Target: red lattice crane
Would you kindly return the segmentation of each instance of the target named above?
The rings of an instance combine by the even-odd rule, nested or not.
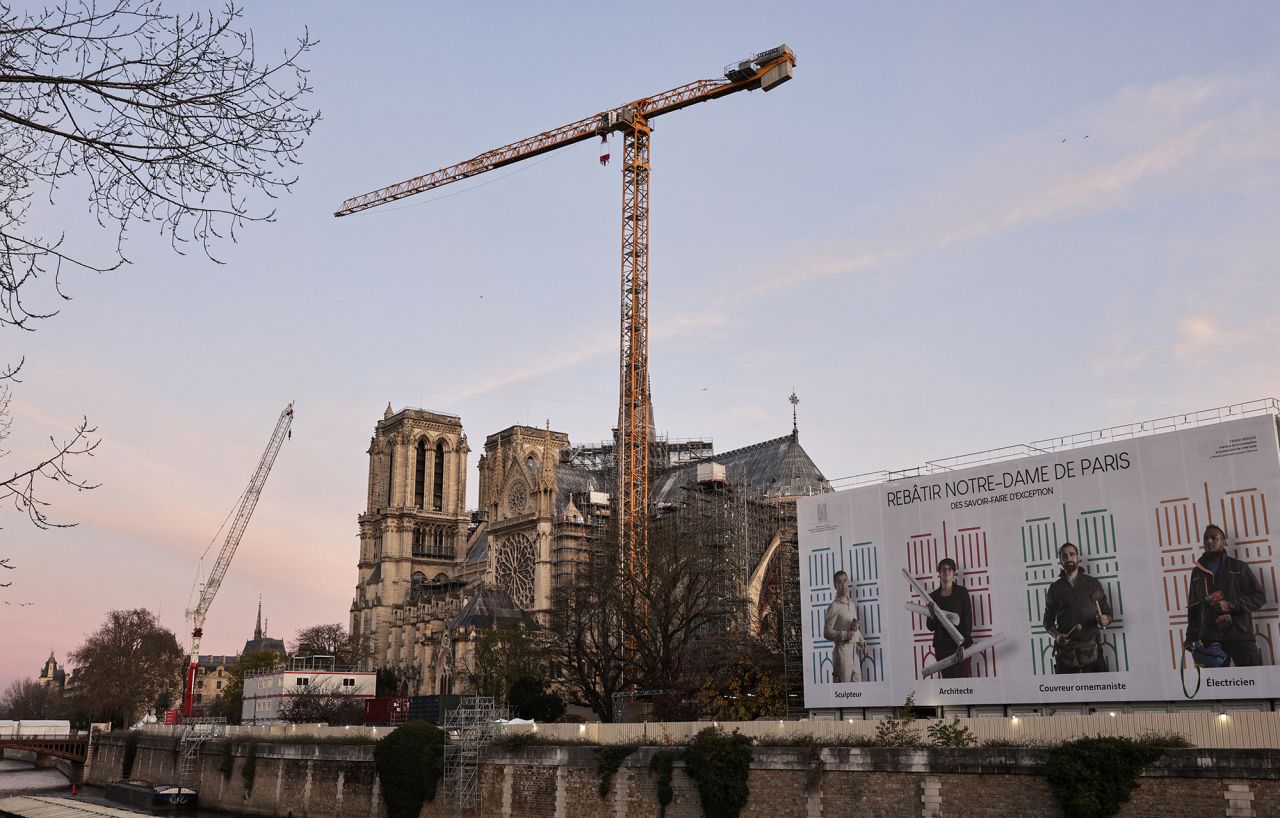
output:
[[[342,217],[417,194],[596,137],[606,140],[612,132],[622,132],[624,139],[622,226],[622,275],[619,415],[616,452],[618,528],[622,553],[629,571],[644,571],[647,555],[647,531],[649,498],[650,408],[648,369],[648,314],[647,303],[650,121],[657,116],[741,91],[760,89],[767,91],[791,79],[796,60],[794,52],[784,44],[727,66],[722,79],[700,80],[625,104],[481,154],[469,160],[343,201],[334,216]]]
[[[197,679],[200,642],[207,613],[220,587],[255,508],[280,449],[290,435],[294,412],[292,401],[281,413],[267,446],[238,504],[235,517],[212,569],[202,588],[195,608],[188,612],[193,628],[190,660],[184,676],[183,695],[181,710],[183,718],[192,717],[194,707],[194,691]]]

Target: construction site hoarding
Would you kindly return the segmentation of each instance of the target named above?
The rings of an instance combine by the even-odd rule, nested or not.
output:
[[[1277,557],[1268,519],[1280,495],[1280,446],[1275,415],[1264,415],[881,483],[803,499],[798,504],[806,707],[812,708],[900,706],[910,693],[922,706],[1253,698],[1280,698],[1280,675],[1274,667],[1280,642],[1280,609],[1277,604]],[[1207,526],[1220,526],[1226,550],[1205,547]],[[955,562],[954,583],[942,588],[950,563]],[[956,644],[967,644],[962,661],[951,655]],[[1190,640],[1199,643],[1198,655],[1184,649]]]

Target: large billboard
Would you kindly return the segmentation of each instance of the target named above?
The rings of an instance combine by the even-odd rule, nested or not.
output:
[[[799,501],[800,561],[805,661],[805,701],[807,708],[898,706],[912,692],[920,705],[950,705],[1280,697],[1280,675],[1274,668],[1280,643],[1276,549],[1268,515],[1280,512],[1280,455],[1275,416],[1265,415],[850,489]],[[1188,642],[1200,647],[1198,655],[1183,651]]]

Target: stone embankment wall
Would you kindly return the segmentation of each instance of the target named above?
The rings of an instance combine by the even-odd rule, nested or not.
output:
[[[741,818],[844,816],[977,818],[1015,816],[1061,816],[1044,776],[1046,749],[934,749],[755,747],[749,781],[750,798]],[[222,775],[222,749],[210,746],[202,757],[198,784],[202,807],[240,813],[308,818],[386,818],[370,746],[261,744],[257,744],[252,788],[246,788],[243,772],[249,750],[238,745],[230,775]],[[647,766],[657,748],[641,748],[625,759],[606,798],[599,797],[594,747],[540,747],[490,752],[480,770],[480,806],[466,815],[511,818],[650,818],[658,814],[656,779]],[[1121,818],[1280,818],[1280,750],[1171,750],[1145,772],[1130,802],[1120,812]],[[146,735],[138,741],[133,776],[159,782],[172,780],[178,756],[173,739]],[[678,763],[673,776],[674,802],[667,807],[667,818],[696,818],[702,815],[696,786]],[[100,784],[119,776],[125,744],[117,735],[100,738],[90,780]],[[454,814],[443,783],[435,802],[424,807],[422,818],[443,818]]]

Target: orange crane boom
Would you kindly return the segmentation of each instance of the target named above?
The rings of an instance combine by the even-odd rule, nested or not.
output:
[[[624,136],[623,187],[622,270],[619,415],[615,460],[620,546],[624,562],[631,573],[646,571],[649,492],[650,413],[647,325],[649,174],[649,123],[654,117],[741,91],[760,89],[767,91],[791,79],[796,60],[794,52],[784,44],[727,66],[722,79],[699,80],[649,97],[645,97],[484,153],[471,159],[345,200],[334,215],[341,217],[424,192],[595,137],[621,132]]]

